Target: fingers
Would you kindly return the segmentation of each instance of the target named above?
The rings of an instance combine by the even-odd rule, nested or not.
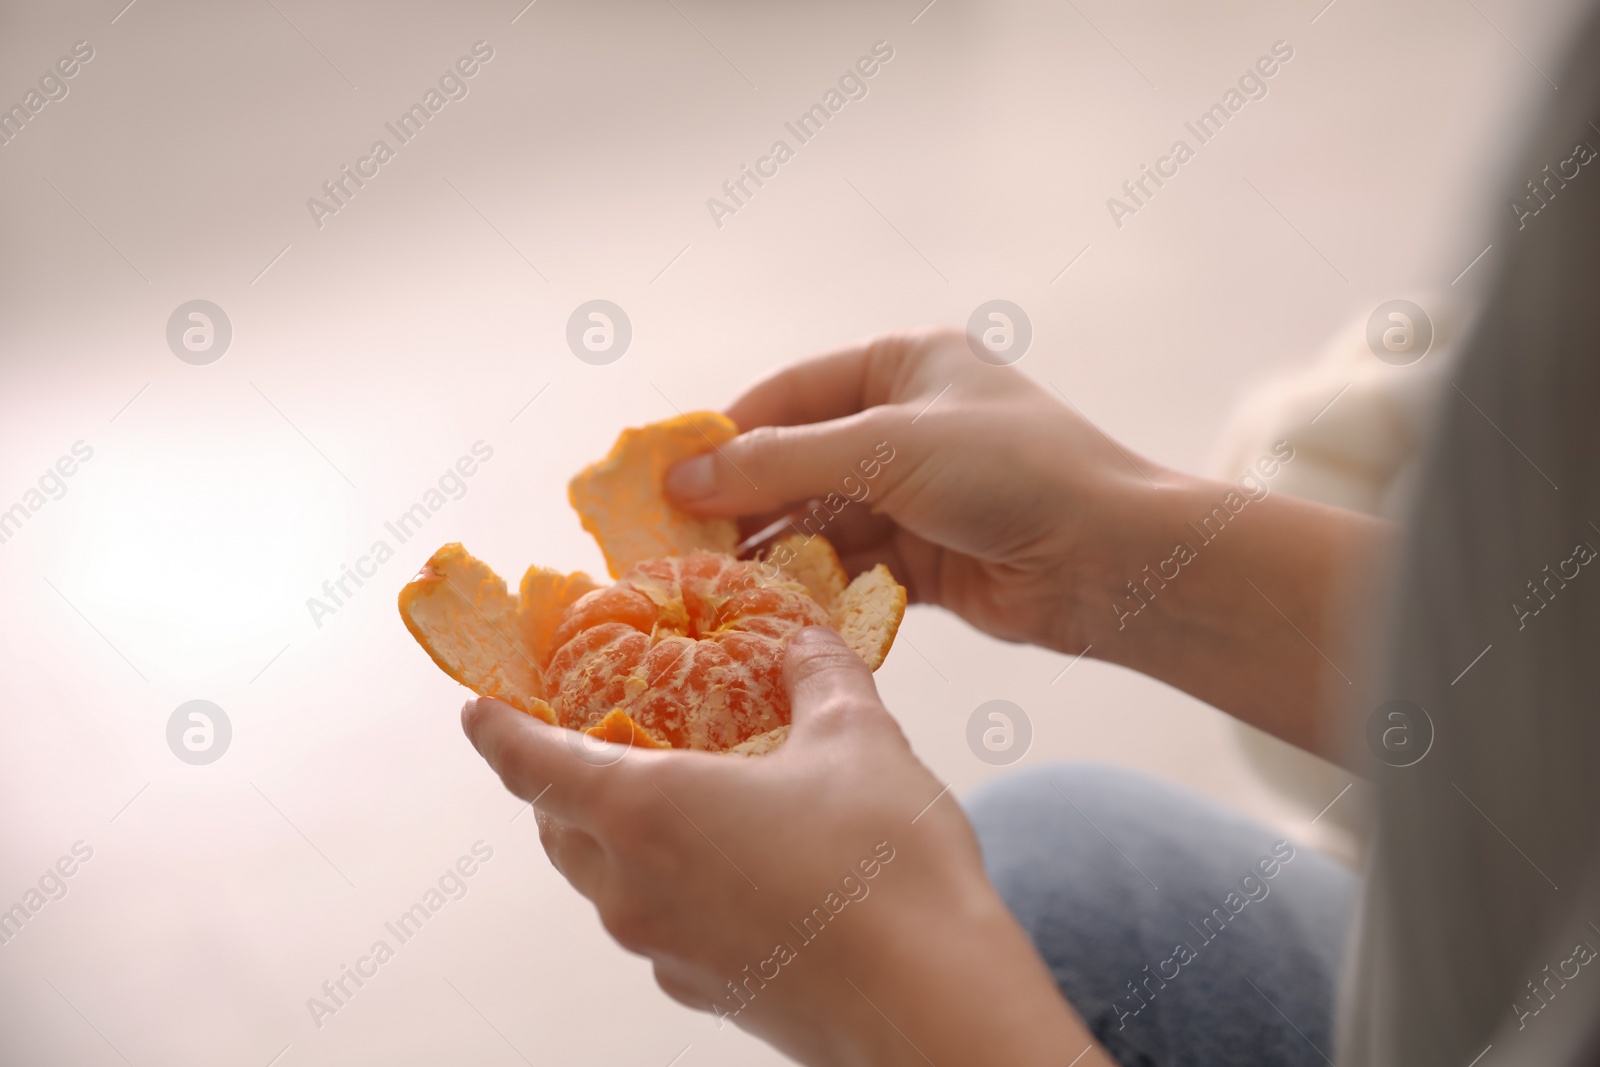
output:
[[[789,642],[784,665],[784,681],[790,697],[792,712],[792,737],[797,738],[836,730],[876,712],[887,718],[869,668],[843,641],[835,631],[825,627],[806,627]]]
[[[963,331],[952,328],[931,328],[884,335],[794,364],[756,383],[731,405],[726,413],[743,432],[762,426],[790,426],[842,418],[875,406],[930,398],[958,378],[970,380],[973,374],[991,379],[995,369],[974,359]]]
[[[578,826],[591,826],[589,815],[605,773],[616,769],[587,762],[570,748],[566,735],[575,733],[547,724],[495,699],[480,697],[467,701],[462,710],[462,726],[476,749],[497,773],[511,792],[538,805],[558,818]]]
[[[831,420],[855,413],[882,399],[868,400],[867,388],[875,364],[884,360],[888,347],[883,341],[849,347],[789,366],[756,383],[731,405],[727,414],[743,432],[761,426],[789,426]]]
[[[674,957],[664,956],[653,956],[652,960],[655,979],[659,987],[672,999],[685,1006],[698,1011],[710,1011],[719,994],[724,994],[722,983],[715,974],[703,968]]]
[[[592,901],[597,900],[602,887],[606,861],[604,852],[597,840],[589,834],[542,812],[536,813],[541,842],[554,867],[582,895]]]
[[[834,420],[800,426],[764,426],[722,444],[717,450],[682,462],[670,470],[665,482],[668,495],[681,507],[701,514],[732,517],[781,508],[785,505],[833,493],[842,495],[861,483],[867,471],[878,477],[873,492],[884,492],[911,464],[886,465],[882,458],[896,455],[886,438],[887,409],[873,409]]]

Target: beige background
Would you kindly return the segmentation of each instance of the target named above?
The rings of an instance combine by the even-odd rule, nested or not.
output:
[[[1240,393],[1305,361],[1334,330],[1392,296],[1445,288],[1482,249],[1483,194],[1527,111],[1550,97],[1566,2],[1111,3],[718,4],[714,2],[381,4],[110,2],[0,6],[0,102],[13,103],[78,39],[96,56],[0,155],[0,508],[9,507],[79,439],[95,454],[0,552],[8,610],[0,614],[0,908],[81,838],[95,855],[0,954],[6,1064],[745,1064],[782,1062],[758,1043],[670,1003],[545,862],[532,824],[459,736],[460,692],[412,645],[392,596],[437,543],[459,538],[507,574],[532,562],[600,570],[599,555],[564,504],[564,480],[627,425],[725,401],[779,363],[882,329],[965,318],[980,301],[1004,296],[1029,311],[1036,338],[1020,368],[1057,386],[1105,430],[1158,461],[1200,470]],[[1026,708],[1036,735],[1025,761],[1103,759],[1163,774],[1299,832],[1349,777],[1286,759],[1287,795],[1260,784],[1223,716],[1154,682],[1099,664],[996,643],[934,610],[912,609],[879,684],[922,757],[963,795],[992,773],[963,741],[971,709],[1000,696]],[[1104,202],[1280,38],[1296,50],[1269,89],[1119,231]],[[319,231],[304,203],[478,39],[496,51],[469,89]],[[863,100],[852,103],[736,216],[715,228],[704,202],[879,39],[896,49]],[[495,857],[343,1010],[316,1029],[305,1001],[480,838]],[[477,440],[495,452],[455,501],[319,629],[305,605]],[[564,347],[566,316],[594,296],[617,301],[633,319],[633,348],[612,366],[585,366]],[[188,767],[166,749],[167,717],[192,697],[217,701],[233,721],[232,748],[213,766]],[[195,297],[225,308],[235,337],[220,363],[190,367],[165,347],[168,314]],[[1466,291],[1493,266],[1493,251],[1454,288]]]

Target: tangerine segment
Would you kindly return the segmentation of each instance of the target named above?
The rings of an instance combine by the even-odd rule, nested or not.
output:
[[[737,525],[730,519],[700,519],[675,508],[666,499],[663,486],[666,470],[677,462],[710,451],[738,434],[738,429],[728,418],[715,412],[701,411],[638,428],[624,429],[606,458],[585,468],[569,482],[569,499],[584,527],[599,544],[613,579],[638,562],[659,557],[686,555],[696,549],[732,555],[738,542]]]
[[[518,598],[508,593],[503,579],[457,543],[447,544],[436,551],[419,573],[399,594],[399,609],[406,627],[439,667],[451,677],[481,695],[496,698],[548,722],[555,723],[555,713],[543,697],[542,675],[523,640],[518,618]]]
[[[694,552],[690,555],[649,560],[632,567],[614,586],[589,593],[572,604],[551,638],[554,651],[545,674],[558,724],[589,730],[619,708],[648,736],[675,747],[725,751],[789,722],[790,710],[781,672],[785,645],[795,632],[806,625],[829,625],[831,617],[800,583],[787,579],[765,580],[762,565],[711,552]]]

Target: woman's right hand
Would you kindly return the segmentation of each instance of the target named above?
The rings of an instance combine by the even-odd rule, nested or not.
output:
[[[1084,622],[1081,575],[1106,572],[1109,534],[1135,523],[1157,486],[1178,484],[1182,477],[1127,453],[1058,398],[1013,368],[980,362],[959,330],[890,335],[786,368],[749,389],[727,412],[743,433],[713,452],[681,463],[668,474],[667,491],[680,507],[699,514],[739,518],[746,535],[788,514],[799,531],[828,537],[852,575],[882,561],[906,587],[913,601],[942,605],[991,635],[1077,654],[1093,638]]]

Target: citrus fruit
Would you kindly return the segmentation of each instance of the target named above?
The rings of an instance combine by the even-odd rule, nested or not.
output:
[[[760,559],[740,560],[731,555],[738,535],[733,522],[689,517],[668,504],[660,485],[670,464],[710,449],[736,432],[722,415],[698,413],[624,433],[610,455],[573,479],[569,497],[601,547],[616,583],[601,587],[585,574],[531,567],[514,594],[493,571],[458,544],[443,545],[399,595],[400,612],[410,632],[446,673],[479,694],[499,699],[550,723],[623,744],[759,754],[774,749],[785,737],[791,712],[781,674],[786,643],[805,625],[831,626],[875,671],[890,648],[906,604],[905,591],[881,564],[850,582],[826,539],[796,535],[775,543]]]

